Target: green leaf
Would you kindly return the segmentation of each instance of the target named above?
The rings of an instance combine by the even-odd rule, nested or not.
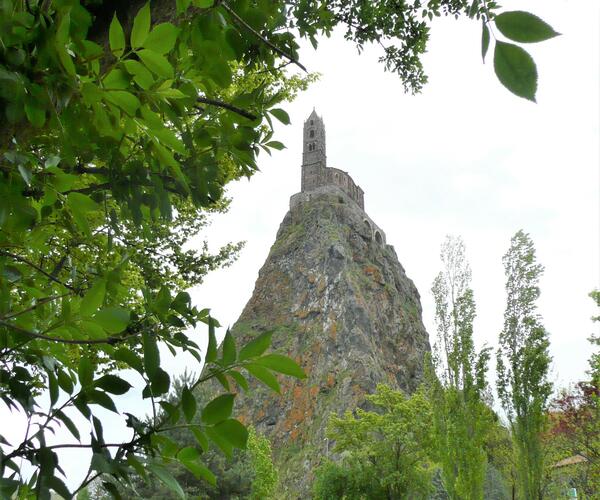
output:
[[[45,122],[45,110],[39,107],[39,102],[35,99],[28,96],[25,102],[25,113],[30,123],[35,127],[39,128],[43,126]]]
[[[79,313],[88,317],[98,310],[103,304],[106,290],[106,281],[104,278],[97,280],[84,296],[81,301]]]
[[[102,81],[105,88],[108,89],[117,89],[121,90],[129,87],[129,78],[123,70],[119,69],[114,69],[106,75]]]
[[[48,381],[48,386],[50,398],[51,407],[53,407],[58,399],[59,395],[59,388],[58,383],[56,377],[52,371],[47,371]]]
[[[192,446],[187,446],[178,451],[176,458],[181,461],[194,461],[199,458],[201,454],[199,450]]]
[[[224,453],[228,458],[232,458],[233,447],[231,443],[226,439],[217,431],[216,431],[214,427],[206,427],[206,433],[213,443],[215,443]]]
[[[247,381],[245,377],[240,373],[237,371],[233,370],[228,372],[228,375],[233,378],[239,387],[246,391],[250,388]]]
[[[73,382],[70,376],[64,371],[59,369],[57,374],[57,378],[60,388],[68,394],[72,394],[74,387]]]
[[[197,410],[197,404],[196,400],[194,396],[187,386],[183,387],[181,401],[183,411],[187,422],[191,422]]]
[[[159,54],[164,54],[171,51],[174,47],[176,42],[179,30],[171,23],[161,23],[154,27],[143,44],[143,47]]]
[[[122,347],[115,351],[113,356],[115,360],[120,361],[125,363],[138,372],[142,375],[144,367],[141,360],[137,353],[134,352],[128,348]]]
[[[20,270],[13,266],[4,266],[2,270],[2,275],[9,283],[13,283],[18,281],[22,278],[22,274]]]
[[[80,384],[85,387],[90,386],[93,382],[93,367],[90,361],[86,356],[82,356],[79,361],[78,368],[78,375]]]
[[[104,92],[104,99],[124,110],[127,114],[131,116],[135,116],[137,110],[140,106],[140,102],[138,98],[134,95],[129,92],[121,90],[108,90]]]
[[[117,395],[121,395],[126,393],[132,387],[130,383],[115,375],[110,374],[106,374],[95,381],[94,384],[96,387],[100,388],[109,393]]]
[[[180,461],[195,477],[199,479],[203,479],[213,486],[216,486],[216,477],[206,466],[201,463],[197,461],[192,461],[184,460],[180,459]]]
[[[537,85],[537,72],[535,64],[530,55],[523,49],[513,44],[497,41],[494,53],[494,67],[496,75],[502,84],[510,91],[516,95],[535,102],[535,96]]]
[[[148,49],[143,49],[138,52],[138,55],[146,67],[151,71],[157,75],[164,78],[173,78],[173,68],[167,59],[162,55]]]
[[[144,332],[142,336],[144,361],[144,367],[150,379],[156,374],[160,364],[160,356],[155,336]]]
[[[271,339],[273,332],[269,331],[260,335],[256,338],[251,341],[243,347],[240,351],[238,358],[241,361],[254,357],[259,356],[265,352],[269,348],[271,344]]]
[[[156,464],[148,463],[147,468],[166,486],[180,498],[185,499],[186,496],[183,490],[175,478],[164,468]]]
[[[235,394],[223,394],[214,399],[206,405],[202,412],[201,418],[204,423],[210,425],[218,423],[230,417],[233,409]]]
[[[138,61],[134,60],[127,60],[122,63],[129,74],[133,75],[133,79],[142,89],[147,90],[154,84],[154,79],[152,75],[148,69],[142,64]]]
[[[67,428],[75,438],[79,441],[81,440],[79,431],[77,427],[74,423],[65,413],[57,409],[56,414],[57,418],[61,420],[61,421]]]
[[[225,365],[229,365],[235,362],[236,358],[236,349],[235,342],[231,333],[229,329],[228,329],[222,344],[222,360]]]
[[[245,449],[247,444],[248,432],[245,426],[236,419],[227,419],[215,426],[214,429],[233,445],[235,448]]]
[[[63,498],[67,499],[72,497],[67,487],[61,479],[54,474],[46,477],[47,485],[59,495]]]
[[[214,4],[214,0],[194,0],[194,2],[193,2],[196,7],[205,8],[209,8],[213,6]]]
[[[275,376],[267,369],[262,366],[250,363],[250,364],[245,365],[246,370],[252,375],[259,380],[276,392],[279,393],[281,392],[279,384]]]
[[[93,390],[86,393],[88,397],[89,401],[87,402],[98,404],[103,407],[115,413],[119,413],[112,399],[104,392],[97,390]]]
[[[267,143],[266,142],[266,146],[278,150],[282,150],[286,148],[284,144],[278,141],[271,141]]]
[[[209,363],[215,361],[217,358],[217,344],[215,332],[215,324],[213,318],[209,316],[209,339],[207,348],[207,352],[205,358],[205,362]]]
[[[184,155],[187,153],[185,146],[181,140],[177,137],[173,131],[167,128],[163,128],[161,129],[152,131],[153,135],[164,145],[167,146],[177,153]]]
[[[290,124],[290,119],[288,113],[284,110],[279,108],[275,108],[270,110],[270,113],[282,123],[286,125]]]
[[[128,325],[130,320],[130,311],[121,307],[107,307],[102,309],[94,315],[94,320],[104,328],[108,333],[115,334],[124,331]]]
[[[149,34],[151,21],[150,4],[148,1],[138,12],[134,19],[130,40],[132,48],[136,49],[143,46],[144,42]]]
[[[192,427],[192,432],[194,435],[198,443],[202,448],[205,452],[209,450],[209,444],[208,439],[204,432],[199,428],[197,427]]]
[[[191,0],[176,0],[177,13],[178,15],[184,13],[188,8],[191,2]]]
[[[169,389],[170,385],[170,377],[166,371],[159,367],[151,378],[151,387],[153,395],[155,396],[167,393]]]
[[[301,379],[306,378],[306,375],[300,366],[292,359],[286,356],[278,354],[269,354],[255,360],[255,363],[280,373],[292,376]]]
[[[111,52],[118,58],[122,55],[125,47],[125,38],[124,34],[123,29],[115,13],[111,22],[109,29],[109,41]]]
[[[88,212],[94,211],[99,209],[99,205],[88,196],[81,193],[72,192],[67,195],[66,205],[77,225],[86,235],[90,236],[91,232],[86,216]]]
[[[532,43],[544,41],[560,35],[548,24],[538,17],[528,12],[522,11],[508,11],[500,14],[494,18],[495,25],[503,35],[511,40],[522,43]]]
[[[488,28],[486,23],[484,21],[482,24],[482,56],[483,62],[485,62],[485,58],[489,47],[490,37],[489,28]]]
[[[31,185],[32,174],[31,172],[25,165],[19,164],[18,166],[18,170],[21,175],[21,176],[25,182],[28,186]]]

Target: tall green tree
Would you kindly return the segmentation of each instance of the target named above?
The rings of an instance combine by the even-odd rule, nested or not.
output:
[[[428,391],[433,417],[434,441],[434,455],[441,466],[444,485],[451,499],[483,499],[486,464],[485,444],[491,425],[491,413],[485,403],[487,387],[486,377],[489,349],[485,348],[476,353],[473,336],[473,323],[475,316],[475,304],[471,287],[471,271],[465,253],[464,242],[458,237],[448,236],[442,246],[440,257],[444,267],[433,282],[432,290],[436,307],[437,340],[434,346],[433,364],[437,375],[431,367],[427,377]]]
[[[541,322],[536,302],[540,295],[539,280],[544,268],[537,262],[533,240],[521,230],[512,237],[510,248],[503,258],[506,278],[506,307],[504,317],[504,327],[500,335],[497,356],[497,388],[501,403],[509,421],[514,442],[515,461],[521,498],[542,500],[544,493],[544,455],[542,433],[546,429],[548,404],[552,389],[548,376],[550,362],[548,334]]]
[[[325,500],[337,498],[358,499],[366,498],[377,499],[389,499],[404,498],[425,499],[431,494],[433,469],[429,456],[431,441],[431,408],[422,390],[418,391],[409,397],[384,385],[380,384],[374,394],[367,396],[367,400],[375,406],[375,411],[367,411],[359,408],[352,412],[348,411],[342,416],[331,415],[328,425],[328,438],[335,442],[332,452],[341,453],[344,458],[338,465],[327,461],[317,470],[313,491],[314,498]]]

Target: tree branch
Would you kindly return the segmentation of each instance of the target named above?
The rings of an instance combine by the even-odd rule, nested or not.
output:
[[[5,251],[0,251],[0,255],[9,257],[15,260],[23,263],[28,265],[47,277],[51,280],[61,285],[74,292],[78,291],[73,287],[64,283],[51,274],[46,272],[42,268],[22,257]]]
[[[248,24],[234,11],[224,2],[222,2],[221,5],[234,19],[236,21],[253,34],[278,54],[283,57],[287,59],[294,64],[301,68],[303,71],[308,72],[305,66],[281,49],[276,46],[264,37]]]
[[[197,101],[201,103],[223,108],[236,113],[242,116],[251,120],[256,120],[257,116],[243,109],[237,107],[228,103],[218,100],[208,98],[204,97],[198,97]]]
[[[23,310],[12,313],[0,318],[0,320],[7,320],[26,313],[29,312],[46,303],[71,295],[72,291],[67,293],[43,298],[39,300],[33,305]]]
[[[136,336],[137,334],[133,334],[122,337],[109,337],[102,339],[92,339],[84,340],[68,339],[52,337],[43,334],[35,333],[3,320],[0,320],[0,326],[4,326],[12,329],[20,333],[37,339],[60,343],[79,345],[107,344],[112,345],[125,341],[132,337]]]

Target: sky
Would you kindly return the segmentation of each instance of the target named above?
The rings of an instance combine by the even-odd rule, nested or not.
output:
[[[596,328],[589,319],[596,312],[588,294],[600,283],[600,172],[599,35],[600,3],[587,0],[575,4],[562,0],[538,2],[502,2],[505,10],[522,9],[536,13],[563,35],[549,41],[527,47],[537,63],[539,78],[537,104],[513,96],[494,77],[491,48],[485,65],[481,60],[481,25],[470,20],[439,19],[433,24],[428,52],[423,59],[429,82],[418,96],[404,94],[400,80],[378,64],[379,48],[366,49],[361,55],[338,34],[320,44],[317,51],[305,46],[300,56],[309,70],[321,73],[321,78],[287,107],[293,123],[276,131],[288,149],[259,159],[260,173],[230,186],[231,210],[216,218],[206,234],[213,249],[229,241],[247,241],[238,261],[230,268],[214,272],[192,293],[195,302],[210,308],[223,325],[233,325],[251,294],[258,274],[288,207],[289,197],[299,191],[303,123],[314,107],[326,123],[328,165],[347,171],[365,192],[365,210],[384,231],[421,295],[424,322],[431,335],[435,330],[431,282],[440,270],[439,249],[447,233],[463,237],[473,272],[473,285],[478,311],[475,327],[476,343],[495,346],[503,323],[505,297],[502,258],[509,246],[511,237],[519,228],[529,233],[535,243],[539,262],[545,266],[538,309],[551,338],[552,380],[560,387],[584,378],[591,347],[587,339]]]
[[[288,208],[289,196],[299,191],[303,123],[314,107],[324,119],[327,132],[328,165],[347,171],[365,192],[365,211],[386,233],[407,273],[420,291],[425,325],[430,334],[435,332],[430,285],[440,269],[439,247],[447,234],[462,235],[473,272],[473,285],[478,311],[475,327],[476,344],[495,346],[502,326],[504,307],[504,276],[501,258],[508,248],[511,236],[520,228],[529,233],[535,242],[539,262],[545,266],[538,309],[551,338],[552,379],[559,388],[584,377],[591,346],[586,340],[596,328],[589,319],[596,312],[587,294],[600,284],[600,102],[600,3],[594,0],[503,1],[504,10],[521,9],[536,13],[564,35],[528,48],[538,65],[539,85],[537,105],[516,97],[503,88],[494,75],[491,54],[483,65],[480,52],[481,27],[476,21],[443,19],[434,21],[429,49],[423,60],[430,81],[419,96],[405,95],[400,80],[378,64],[379,49],[369,48],[361,54],[338,33],[322,42],[316,52],[307,44],[301,52],[301,59],[310,72],[320,72],[321,78],[284,109],[289,111],[293,124],[278,127],[275,139],[283,141],[288,149],[259,157],[260,172],[248,180],[236,181],[227,191],[232,200],[230,212],[216,216],[204,234],[213,250],[230,241],[247,241],[234,265],[211,273],[202,285],[191,292],[197,306],[210,308],[223,325],[233,325],[250,297],[257,277]],[[89,463],[78,450],[64,454],[70,487],[78,483]],[[107,439],[123,438],[123,428],[112,414],[101,411]],[[130,412],[140,413],[139,390],[120,398]],[[164,360],[172,373],[195,367],[179,358]],[[0,420],[20,434],[24,428],[17,415],[1,415]],[[69,435],[58,430],[57,441]]]

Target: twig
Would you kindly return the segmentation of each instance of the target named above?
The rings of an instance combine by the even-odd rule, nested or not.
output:
[[[60,343],[80,345],[105,344],[112,345],[118,343],[123,342],[136,335],[136,334],[129,335],[122,337],[109,337],[102,339],[94,339],[84,340],[68,339],[52,337],[27,330],[6,321],[0,320],[0,325],[10,328],[25,335],[42,340]]]
[[[245,110],[219,100],[212,99],[204,97],[198,97],[197,101],[201,103],[223,108],[236,113],[242,116],[251,120],[256,120],[257,116]]]
[[[75,288],[71,286],[66,284],[55,277],[52,274],[48,273],[41,268],[35,264],[20,256],[4,251],[0,251],[0,255],[6,256],[23,263],[28,265],[47,277],[51,280],[69,289],[74,292],[78,292]]]
[[[305,66],[281,49],[276,46],[264,37],[248,24],[234,11],[223,1],[220,5],[239,23],[277,53],[299,67],[306,72],[308,72]]]
[[[0,318],[2,320],[6,320],[11,319],[22,314],[29,312],[46,303],[71,295],[71,291],[67,293],[43,298],[39,300],[33,305],[23,310],[15,312],[4,317]]]

